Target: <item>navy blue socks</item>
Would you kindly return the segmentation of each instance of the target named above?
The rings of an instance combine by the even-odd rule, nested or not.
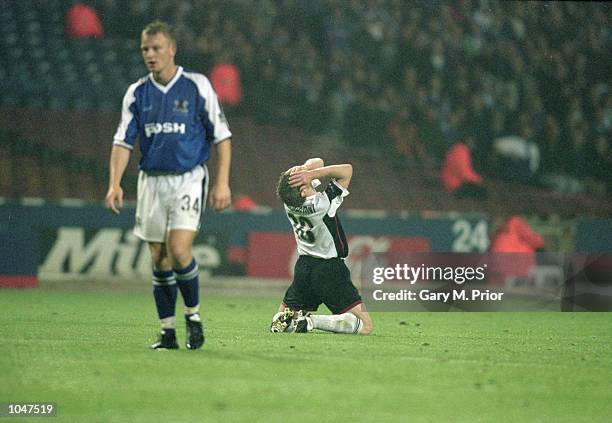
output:
[[[173,271],[161,271],[154,269],[153,272],[153,291],[158,314],[160,321],[175,316],[175,309],[177,294],[177,283]]]
[[[187,311],[186,314],[190,314],[197,313],[199,304],[199,267],[194,259],[192,259],[191,263],[186,267],[182,269],[173,269],[175,274],[177,283],[183,297],[185,305]]]

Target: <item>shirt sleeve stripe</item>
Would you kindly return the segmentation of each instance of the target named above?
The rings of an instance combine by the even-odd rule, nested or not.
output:
[[[128,89],[123,100],[121,119],[114,137],[114,144],[121,145],[116,142],[118,141],[122,141],[126,144],[131,146],[132,150],[137,134],[137,123],[133,111],[133,107],[136,100],[135,93],[136,88],[142,84],[145,80],[141,80],[131,85]]]
[[[122,140],[115,139],[113,143],[113,145],[121,146],[130,150],[133,150],[134,146],[129,144]]]
[[[209,80],[203,75],[197,73],[185,72],[184,75],[196,84],[199,94],[204,100],[205,116],[205,120],[204,124],[207,130],[211,132],[212,136],[212,141],[216,144],[221,142],[231,137],[232,135],[223,113],[216,94]]]

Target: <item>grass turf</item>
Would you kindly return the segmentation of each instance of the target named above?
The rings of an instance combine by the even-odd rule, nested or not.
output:
[[[44,289],[0,291],[0,304],[3,314],[0,330],[0,402],[57,402],[58,414],[52,421],[81,422],[106,422],[283,421],[290,420],[442,422],[515,421],[545,422],[610,421],[612,402],[612,313],[373,313],[374,333],[368,337],[316,333],[305,335],[268,333],[269,321],[278,304],[279,296],[205,295],[202,300],[207,340],[203,350],[189,351],[184,348],[184,326],[179,325],[181,351],[149,351],[146,346],[155,340],[157,328],[152,297],[148,291]]]

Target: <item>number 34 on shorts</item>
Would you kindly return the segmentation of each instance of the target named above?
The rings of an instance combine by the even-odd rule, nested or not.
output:
[[[205,205],[206,196],[208,188],[207,183],[208,173],[204,167],[199,166],[191,171],[178,175],[147,176],[141,174],[138,181],[138,201],[136,213],[137,224],[134,230],[135,235],[150,242],[164,242],[167,231],[175,229],[183,229],[197,231],[200,225],[200,217]]]

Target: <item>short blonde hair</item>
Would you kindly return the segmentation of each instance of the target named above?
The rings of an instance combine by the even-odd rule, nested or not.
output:
[[[144,27],[142,33],[148,35],[154,35],[160,33],[166,36],[172,44],[176,45],[176,39],[175,32],[173,27],[167,23],[160,20],[155,20]]]

